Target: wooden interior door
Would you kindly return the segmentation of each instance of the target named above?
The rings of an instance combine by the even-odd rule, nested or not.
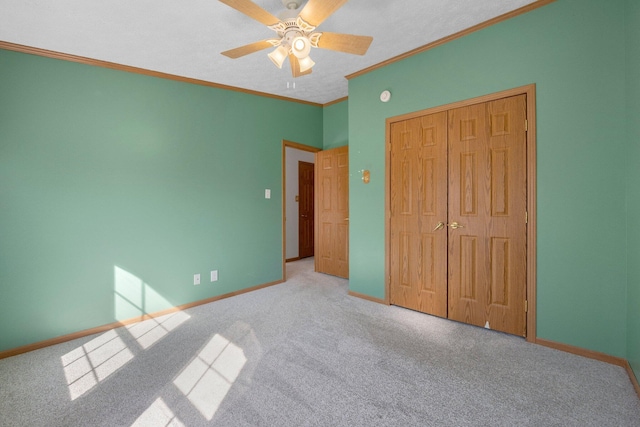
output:
[[[391,212],[390,227],[390,300],[393,304],[443,317],[447,315],[447,116],[446,111],[391,124],[391,148],[390,183],[391,193],[390,208]]]
[[[449,318],[521,336],[525,336],[526,254],[526,97],[522,95],[449,111],[449,278]]]
[[[526,337],[526,290],[527,232],[526,95],[520,95],[391,123],[390,144],[389,294],[391,303],[411,309]]]
[[[299,258],[304,258],[314,256],[314,163],[299,161],[298,166],[298,218],[299,250]]]
[[[315,243],[315,271],[341,277],[348,278],[349,272],[349,192],[348,181],[349,177],[348,160],[348,146],[317,152],[315,158],[315,187],[316,226]]]

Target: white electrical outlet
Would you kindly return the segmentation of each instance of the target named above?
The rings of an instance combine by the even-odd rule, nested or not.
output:
[[[269,189],[265,189],[265,199],[270,199],[271,197],[271,190]]]
[[[218,270],[215,270],[211,271],[211,282],[214,282],[218,280]]]
[[[200,274],[194,274],[194,285],[199,285],[201,280]]]

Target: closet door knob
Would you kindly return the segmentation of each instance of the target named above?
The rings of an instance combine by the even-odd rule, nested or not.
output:
[[[434,229],[432,230],[435,231],[436,231],[443,228],[445,225],[445,223],[441,221],[442,222],[438,222],[438,223]]]

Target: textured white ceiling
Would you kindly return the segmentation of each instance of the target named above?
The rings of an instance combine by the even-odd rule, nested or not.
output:
[[[267,57],[268,49],[235,60],[222,56],[220,52],[256,41],[270,38],[275,34],[258,22],[215,0],[0,0],[0,40],[192,78],[322,104],[347,96],[347,82],[345,76],[536,1],[534,0],[351,0],[319,26],[318,30],[372,36],[374,39],[365,57],[320,49],[312,49],[311,56],[316,63],[311,74],[293,80],[287,61],[281,70],[276,68]],[[259,5],[275,15],[283,10],[281,0],[253,0]]]

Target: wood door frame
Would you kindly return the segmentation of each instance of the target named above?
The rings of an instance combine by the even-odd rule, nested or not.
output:
[[[536,326],[537,312],[536,296],[537,284],[536,278],[537,266],[537,237],[536,180],[536,88],[535,84],[531,84],[465,100],[393,117],[387,118],[385,128],[385,210],[386,214],[385,223],[385,296],[384,301],[388,306],[390,302],[390,222],[391,218],[390,205],[390,164],[391,124],[421,116],[486,102],[508,97],[525,94],[527,99],[526,103],[527,137],[527,169],[526,173],[527,185],[527,212],[528,216],[527,229],[527,252],[526,281],[527,285],[526,294],[527,301],[526,340],[535,343],[537,334]]]
[[[283,139],[282,142],[282,251],[282,280],[286,282],[286,194],[286,149],[287,147],[309,152],[315,153],[323,150],[320,148],[314,147]]]

